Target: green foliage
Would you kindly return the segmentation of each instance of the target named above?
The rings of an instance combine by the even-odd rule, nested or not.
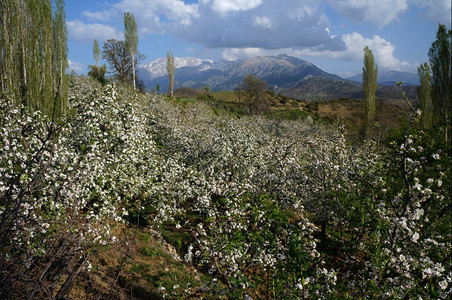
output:
[[[102,58],[107,60],[108,66],[111,73],[115,74],[115,79],[122,83],[128,83],[133,82],[134,78],[137,80],[134,74],[134,64],[138,64],[144,60],[145,56],[140,53],[137,54],[135,59],[132,57],[127,47],[125,42],[121,40],[109,39],[104,43],[102,53]]]
[[[100,51],[99,46],[97,39],[95,39],[93,45],[93,56],[96,62],[96,66],[99,68],[100,55]]]
[[[451,132],[452,92],[452,86],[451,88],[452,76],[451,59],[452,30],[447,30],[445,25],[440,24],[436,36],[436,41],[433,42],[429,50],[429,60],[432,73],[431,84],[432,91],[433,111],[437,125],[445,127],[445,140],[450,140]]]
[[[422,110],[422,114],[421,118],[422,128],[426,129],[430,129],[432,127],[433,115],[433,111],[431,91],[431,81],[430,68],[428,64],[424,63],[419,66],[418,70],[420,85],[417,89],[418,97],[420,101],[420,105]]]
[[[134,15],[130,13],[126,12],[124,14],[124,24],[125,30],[124,34],[126,46],[129,52],[132,59],[133,88],[136,89],[135,68],[135,56],[137,52],[138,42],[137,26],[136,23]]]
[[[145,246],[141,249],[141,253],[146,256],[150,257],[157,256],[164,257],[168,258],[169,256],[169,255],[165,253],[162,249],[158,248],[153,248]]]
[[[67,109],[67,82],[65,73],[67,66],[67,35],[65,19],[64,4],[62,0],[55,0],[56,11],[52,12],[52,2],[48,0],[42,1],[30,0],[28,1],[2,1],[0,5],[0,47],[0,86],[3,93],[17,105],[22,104],[30,111],[42,111],[48,118],[53,119],[63,116]]]
[[[169,80],[170,94],[171,98],[174,97],[174,84],[175,70],[175,66],[174,57],[172,53],[172,51],[168,51],[167,54],[167,69]]]
[[[107,80],[105,77],[106,71],[107,71],[107,67],[105,64],[101,66],[89,65],[88,68],[90,69],[88,73],[88,75],[98,81],[103,85],[106,85],[108,81]]]
[[[311,112],[317,112],[319,109],[319,105],[317,101],[311,101],[306,104],[306,109]]]
[[[313,121],[313,115],[310,113],[306,111],[297,109],[283,109],[285,110],[280,110],[270,111],[268,114],[269,117],[273,117],[285,119],[290,120],[304,120],[308,118],[309,116]],[[318,117],[314,117],[316,120],[317,118]]]
[[[248,114],[255,114],[266,110],[269,106],[268,101],[268,93],[269,89],[268,84],[257,77],[253,75],[249,75],[244,78],[241,86],[236,87],[235,91],[237,98],[248,106]]]
[[[375,96],[377,86],[378,70],[377,66],[374,61],[374,57],[372,51],[366,46],[364,49],[364,59],[363,76],[364,104],[364,110],[365,114],[364,121],[364,128],[365,136],[369,139],[370,131],[374,123],[376,108],[376,94]]]

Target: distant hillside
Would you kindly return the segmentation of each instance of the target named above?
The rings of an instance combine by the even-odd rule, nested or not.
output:
[[[302,81],[295,87],[290,89],[284,90],[284,94],[290,97],[297,99],[303,99],[308,100],[348,98],[363,98],[361,97],[356,97],[355,93],[359,92],[362,85],[348,81],[322,77],[312,77],[306,79]]]
[[[379,70],[378,79],[377,81],[379,85],[390,86],[396,86],[396,82],[400,82],[400,81],[404,82],[405,86],[415,85],[419,85],[419,80],[418,75],[414,73],[404,72],[393,70]],[[346,79],[348,80],[360,83],[362,82],[362,75],[361,73]]]
[[[294,88],[283,90],[283,94],[297,99],[301,99],[309,101],[319,100],[340,99],[350,98],[351,99],[363,99],[363,92],[362,85],[360,84],[344,80],[338,80],[330,78],[318,77],[313,77],[302,81]],[[405,91],[408,98],[415,99],[417,94],[415,86],[404,86],[403,87],[378,85],[376,93],[377,99],[381,100],[394,99],[398,99],[402,98],[402,91]]]

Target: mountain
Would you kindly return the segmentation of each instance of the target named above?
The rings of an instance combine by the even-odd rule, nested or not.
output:
[[[175,73],[175,87],[186,86],[191,86],[197,82],[205,80],[209,78],[220,74],[229,67],[225,61],[223,64],[214,63],[213,60],[202,59],[191,57],[175,57],[174,59],[176,72]],[[159,58],[155,60],[137,67],[137,71],[139,79],[142,80],[146,88],[149,89],[155,88],[158,83],[163,91],[168,88],[169,84],[167,73],[167,58]]]
[[[334,74],[327,73],[308,61],[282,54],[277,56],[261,56],[245,59],[215,61],[191,57],[175,58],[175,89],[182,87],[202,88],[208,86],[214,91],[233,90],[240,85],[246,76],[252,74],[267,82],[271,88],[278,89],[280,93],[294,98],[307,100],[348,98],[357,99],[362,99],[363,95],[362,86],[362,78],[360,74],[350,78],[344,79]],[[394,86],[396,81],[405,81],[403,87],[409,97],[416,97],[415,89],[417,74],[395,71],[384,71],[379,74],[377,97],[384,99],[393,99],[400,98],[401,94],[400,88]],[[166,67],[166,58],[159,58],[154,61],[138,66],[138,76],[148,90],[155,88],[159,83],[161,91],[167,91],[169,85]]]
[[[325,72],[308,61],[303,60],[285,55],[279,55],[277,56],[260,56],[239,61],[236,65],[226,71],[220,76],[214,77],[207,81],[206,83],[216,90],[231,90],[240,85],[247,75],[252,74],[258,77],[268,83],[270,87],[278,86],[280,88],[289,88],[294,87],[302,80],[309,77],[324,77],[338,79],[342,79],[336,75]]]
[[[418,75],[414,73],[404,72],[393,70],[379,70],[378,75],[377,84],[385,86],[395,86],[397,82],[403,81],[405,86],[410,86],[419,85],[419,80]],[[361,83],[362,81],[362,73],[346,79],[353,81]]]
[[[325,72],[308,61],[303,60],[283,54],[276,56],[261,56],[240,60],[223,60],[216,62],[194,58],[175,58],[175,88],[184,86],[197,88],[201,87],[208,86],[213,90],[232,90],[241,84],[243,79],[248,75],[252,74],[267,82],[272,87],[277,86],[280,88],[293,88],[300,82],[308,78],[315,77],[324,77],[339,80],[343,80],[339,76]],[[166,58],[160,58],[138,67],[138,76],[144,83],[146,88],[150,89],[155,87],[158,82],[162,90],[168,89],[168,81],[166,69]]]

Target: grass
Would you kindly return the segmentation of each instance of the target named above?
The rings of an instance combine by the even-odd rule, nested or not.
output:
[[[209,278],[200,274],[184,262],[173,257],[175,250],[169,251],[172,246],[163,244],[148,229],[123,228],[121,233],[116,234],[121,239],[121,243],[98,247],[92,251],[89,260],[93,267],[90,272],[82,272],[72,291],[71,298],[80,299],[163,299],[162,294],[158,289],[164,287],[170,299],[176,299],[183,294],[187,286],[191,287],[192,294],[196,292]]]
[[[271,110],[266,115],[272,118],[278,118],[292,120],[303,120],[309,117],[310,116],[314,119],[318,119],[318,117],[312,114],[307,111],[298,109],[293,109],[285,108],[287,109]]]
[[[263,114],[271,118],[278,118],[292,120],[304,120],[310,116],[313,120],[328,123],[342,124],[351,136],[357,136],[362,133],[364,112],[362,100],[347,98],[314,102],[306,102],[299,100],[295,100],[283,95],[277,95],[270,93],[273,97],[269,100],[270,106]],[[213,110],[217,114],[229,113],[239,118],[244,115],[248,114],[248,107],[239,101],[234,91],[219,91],[215,92],[203,93],[196,97],[177,98],[176,103],[185,105],[191,102],[201,100],[206,102]],[[387,98],[383,99],[377,99],[377,105],[375,134],[379,135],[393,128],[398,128],[401,124],[401,119],[404,119],[410,113],[409,106],[400,94],[400,99]]]
[[[211,92],[210,94],[216,99],[221,102],[238,102],[238,99],[234,91],[219,91],[215,92]]]

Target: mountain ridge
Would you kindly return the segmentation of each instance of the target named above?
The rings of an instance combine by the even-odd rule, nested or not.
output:
[[[211,60],[189,57],[179,58],[175,57],[176,76],[175,81],[175,87],[185,86],[194,87],[210,86],[214,90],[231,90],[238,86],[247,75],[252,74],[267,82],[271,87],[276,86],[286,88],[294,87],[307,76],[318,76],[337,79],[342,79],[341,77],[324,71],[308,61],[289,56],[285,54],[281,54],[277,56],[258,56],[246,59],[230,60],[222,60],[215,62]],[[166,65],[166,58],[159,58],[148,63],[138,66],[138,73],[141,80],[143,80],[145,87],[149,89],[156,86],[157,82],[162,88],[167,88],[168,84]]]
[[[193,57],[175,57],[175,88],[182,87],[202,88],[208,86],[214,91],[220,91],[233,90],[240,85],[246,76],[252,74],[267,82],[271,89],[278,90],[283,94],[297,98],[343,98],[347,97],[356,98],[360,97],[361,81],[361,74],[348,78],[343,78],[335,74],[329,73],[319,68],[309,61],[283,54],[275,56],[258,56],[245,59],[215,61],[208,59],[201,59]],[[169,84],[166,67],[166,58],[159,58],[137,67],[139,79],[143,81],[146,88],[150,90],[159,85],[162,91],[167,91]],[[396,81],[405,81],[407,85],[415,85],[410,81],[415,81],[417,74],[395,71],[382,71],[379,75],[379,85],[386,86],[394,86]]]
[[[419,85],[419,79],[417,74],[413,73],[394,70],[378,70],[378,77],[377,82],[379,85],[390,86],[395,86],[397,82],[403,81],[404,85],[408,86]],[[345,79],[355,82],[362,83],[362,72],[354,76]]]

